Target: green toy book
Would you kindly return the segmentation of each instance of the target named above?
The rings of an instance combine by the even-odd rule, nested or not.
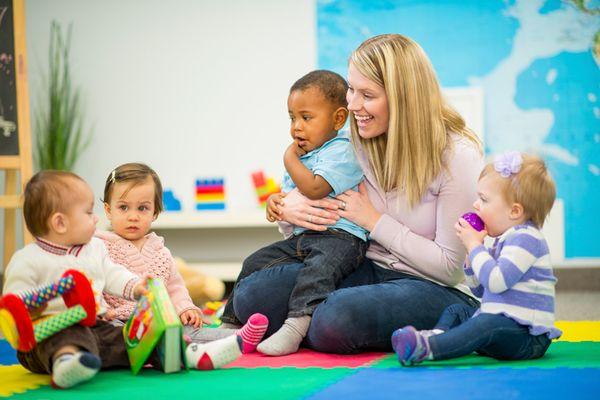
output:
[[[147,286],[147,293],[140,298],[133,313],[123,329],[124,338],[133,374],[137,374],[146,363],[153,350],[156,348],[161,361],[161,367],[165,373],[180,371],[182,362],[186,368],[184,354],[185,343],[183,339],[183,328],[163,283],[157,279],[148,279]]]

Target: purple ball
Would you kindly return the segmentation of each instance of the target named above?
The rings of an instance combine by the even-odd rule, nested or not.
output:
[[[484,223],[480,217],[475,213],[471,212],[470,212],[463,214],[462,218],[466,220],[474,229],[478,231],[482,231],[484,228]]]

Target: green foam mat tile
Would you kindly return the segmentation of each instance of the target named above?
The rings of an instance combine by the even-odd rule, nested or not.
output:
[[[433,368],[489,368],[493,369],[500,368],[557,368],[561,367],[568,368],[600,368],[600,342],[553,342],[545,356],[539,359],[534,360],[514,361],[501,361],[491,358],[474,354],[451,360],[435,361],[427,361],[414,368],[424,367]],[[394,354],[372,365],[375,368],[402,368]]]
[[[67,390],[57,390],[47,386],[10,397],[14,399],[47,399],[68,400],[121,398],[136,399],[161,399],[188,398],[209,399],[213,398],[230,399],[296,399],[305,397],[330,385],[353,373],[357,370],[346,368],[323,369],[317,368],[283,368],[279,369],[263,368],[253,369],[233,369],[209,371],[195,371],[167,374],[152,370],[145,370],[135,377],[127,370],[103,371],[90,381]]]

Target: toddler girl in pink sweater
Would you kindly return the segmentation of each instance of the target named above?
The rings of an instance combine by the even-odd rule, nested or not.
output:
[[[139,163],[128,163],[115,168],[108,176],[104,190],[104,207],[106,215],[112,226],[112,232],[97,231],[96,236],[104,241],[112,261],[123,265],[141,277],[148,274],[163,281],[178,315],[184,327],[184,332],[194,340],[194,334],[202,325],[202,312],[193,303],[183,280],[177,270],[171,253],[164,245],[163,238],[150,231],[152,223],[162,210],[162,185],[156,172],[146,165]],[[240,348],[243,352],[253,351],[257,343],[262,339],[268,323],[266,317],[258,315],[238,332]],[[103,293],[107,306],[106,319],[128,320],[137,303]]]
[[[175,309],[183,324],[199,328],[202,323],[202,315],[200,309],[193,304],[183,280],[177,270],[171,253],[164,245],[163,238],[150,231],[151,225],[162,210],[162,186],[157,173],[144,164],[128,163],[115,168],[107,178],[104,191],[104,208],[106,215],[112,226],[112,232],[98,231],[95,235],[104,241],[112,261],[124,265],[131,271],[141,276],[148,273],[164,282]],[[122,299],[105,293],[104,298],[108,304],[108,317],[124,321],[128,320],[135,307],[135,302]]]

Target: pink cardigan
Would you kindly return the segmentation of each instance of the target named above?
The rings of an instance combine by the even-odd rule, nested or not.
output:
[[[375,207],[382,215],[370,235],[371,240],[366,255],[380,266],[422,277],[469,293],[468,288],[460,283],[464,280],[463,267],[466,251],[456,234],[454,225],[461,215],[472,210],[472,204],[477,199],[476,186],[479,175],[483,167],[483,158],[474,145],[466,138],[452,135],[452,143],[444,154],[445,168],[431,184],[420,202],[411,209],[407,205],[406,197],[402,194],[399,200],[397,191],[385,193],[378,185],[365,153],[359,148],[357,152],[358,158],[365,175],[365,182],[369,198]]]
[[[183,280],[177,270],[171,253],[164,245],[164,239],[154,233],[148,233],[146,242],[140,251],[129,241],[112,232],[104,231],[96,231],[95,236],[103,240],[108,250],[111,260],[126,267],[132,272],[141,277],[147,272],[164,282],[178,315],[188,310],[197,308],[193,303]],[[116,313],[116,318],[120,320],[127,320],[135,308],[136,302],[123,299],[104,293],[104,297],[108,305],[107,309]]]

